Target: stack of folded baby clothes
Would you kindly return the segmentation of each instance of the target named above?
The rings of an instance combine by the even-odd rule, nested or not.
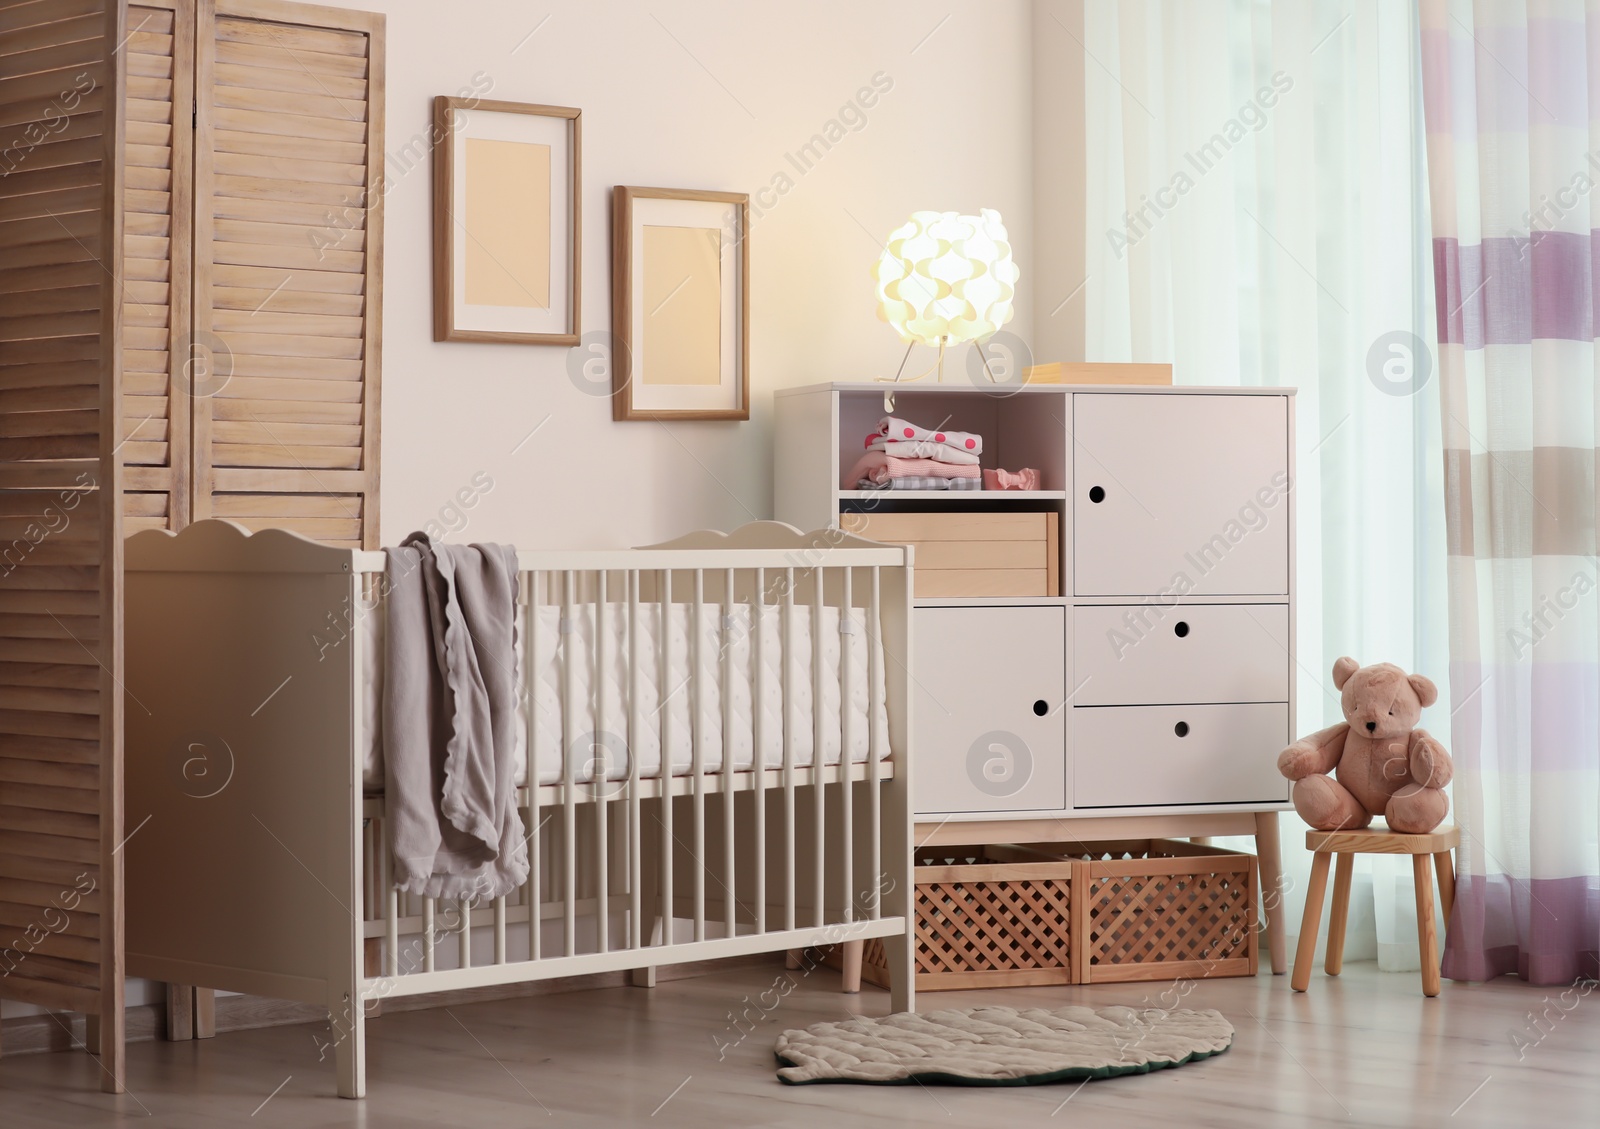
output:
[[[964,432],[924,429],[901,418],[885,417],[864,442],[865,452],[841,482],[844,489],[945,490],[982,490],[983,484],[980,462],[982,437]]]

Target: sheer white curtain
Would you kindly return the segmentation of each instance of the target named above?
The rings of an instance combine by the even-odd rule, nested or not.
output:
[[[1087,360],[1172,361],[1179,384],[1285,385],[1298,387],[1298,731],[1304,734],[1341,719],[1329,668],[1344,653],[1364,663],[1390,661],[1445,682],[1448,656],[1437,366],[1428,351],[1433,332],[1416,14],[1410,4],[1330,0],[1276,4],[1255,0],[1086,0],[1084,24],[1088,223]],[[1385,969],[1417,967],[1409,869],[1369,857],[1356,865],[1347,959],[1377,956]],[[1308,865],[1301,821],[1291,812],[1282,819],[1285,864],[1291,883],[1285,909],[1291,935],[1298,932]],[[1449,744],[1448,706],[1425,712],[1422,725]]]

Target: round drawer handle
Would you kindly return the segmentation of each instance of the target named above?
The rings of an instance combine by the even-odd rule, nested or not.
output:
[[[1174,633],[1177,637],[1182,638],[1186,637],[1190,631],[1190,627],[1186,621],[1179,621],[1174,628]]]
[[[1099,486],[1094,486],[1089,489],[1088,495],[1091,502],[1097,504],[1103,501],[1105,497],[1105,490]]]
[[[1187,722],[1180,721],[1174,726],[1174,731],[1177,736],[1181,738],[1187,736],[1189,732],[1189,726]]]
[[[1034,702],[1032,707],[1033,713],[1037,716],[1042,717],[1047,715],[1049,711],[1049,706],[1046,700],[1039,699]]]

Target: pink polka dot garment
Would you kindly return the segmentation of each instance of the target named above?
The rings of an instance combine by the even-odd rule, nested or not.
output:
[[[864,446],[870,449],[891,438],[900,442],[935,443],[976,456],[982,454],[982,437],[973,433],[953,431],[938,431],[922,428],[906,420],[890,416],[882,420],[877,431],[868,436]]]

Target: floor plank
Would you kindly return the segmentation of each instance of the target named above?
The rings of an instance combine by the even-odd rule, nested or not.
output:
[[[1383,974],[1370,963],[1350,964],[1336,981],[1317,973],[1307,994],[1291,993],[1286,977],[926,994],[923,1009],[993,1003],[1020,1006],[1105,1005],[1215,1007],[1231,1019],[1238,1033],[1228,1054],[1176,1070],[1079,1085],[997,1089],[935,1087],[783,1086],[775,1081],[772,1045],[781,1029],[854,1013],[876,1015],[888,1011],[888,994],[869,987],[859,996],[842,996],[833,970],[785,972],[779,957],[770,967],[743,966],[721,975],[666,982],[654,989],[613,988],[387,1015],[369,1022],[368,1099],[358,1103],[335,1098],[332,1060],[318,1061],[326,1024],[239,1031],[204,1042],[138,1044],[129,1048],[129,1094],[114,1098],[97,1092],[97,1063],[81,1051],[0,1058],[0,1125],[84,1129],[147,1122],[164,1126],[500,1126],[644,1124],[687,1127],[908,1125],[1015,1126],[1033,1123],[1118,1127],[1165,1123],[1221,1127],[1590,1124],[1600,1100],[1600,1080],[1591,1067],[1600,1048],[1600,996],[1570,991],[1563,1011],[1558,993],[1506,979],[1482,986],[1446,982],[1439,998],[1424,1000],[1416,974]]]

